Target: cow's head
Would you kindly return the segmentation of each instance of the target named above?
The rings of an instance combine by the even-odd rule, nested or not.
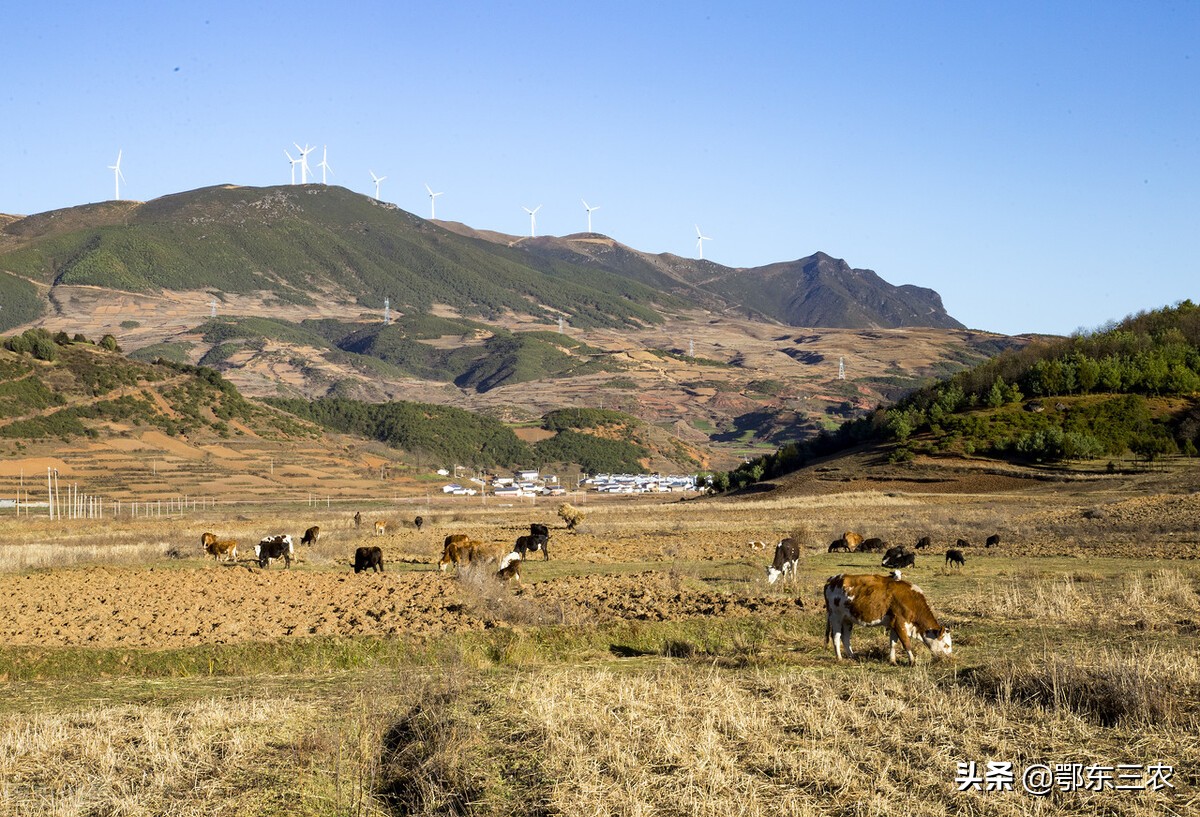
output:
[[[949,658],[952,653],[952,642],[950,630],[944,627],[927,630],[922,633],[922,639],[929,648],[934,657],[939,658]]]
[[[774,566],[767,566],[767,578],[768,584],[773,584],[784,576],[784,572],[775,568]]]

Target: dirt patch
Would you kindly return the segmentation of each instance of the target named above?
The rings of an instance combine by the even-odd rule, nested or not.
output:
[[[476,590],[452,576],[433,571],[356,574],[223,566],[213,563],[188,569],[94,567],[0,576],[0,641],[12,646],[70,646],[166,648],[318,636],[404,636],[424,638],[446,633],[485,629],[505,622],[476,602]],[[494,588],[496,593],[508,593],[553,619],[570,621],[665,620],[714,615],[778,614],[798,607],[787,598],[736,595],[682,585],[663,574],[645,573],[626,576],[590,576]]]

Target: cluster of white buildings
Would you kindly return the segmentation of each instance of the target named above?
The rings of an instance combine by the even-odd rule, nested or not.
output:
[[[561,484],[557,476],[540,474],[537,470],[519,470],[510,477],[491,477],[489,482],[478,478],[467,479],[464,483],[452,482],[442,486],[443,494],[458,496],[474,496],[484,493],[500,497],[521,497],[562,496],[567,493],[566,487]],[[698,492],[698,477],[693,475],[627,474],[598,474],[579,481],[578,489],[606,493],[628,494],[643,493]],[[450,472],[442,470],[437,473],[446,477]]]
[[[599,474],[582,481],[580,485],[601,493],[619,493],[623,494],[644,493],[697,492],[697,475],[624,474],[617,475],[609,474]]]

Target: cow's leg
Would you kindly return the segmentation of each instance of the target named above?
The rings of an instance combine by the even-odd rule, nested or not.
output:
[[[840,633],[842,645],[845,649],[846,657],[850,659],[855,659],[855,655],[851,646],[850,637],[853,623],[847,615],[841,623]],[[835,633],[835,639],[839,636]]]

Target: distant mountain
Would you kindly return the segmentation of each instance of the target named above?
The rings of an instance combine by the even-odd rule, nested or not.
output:
[[[872,271],[852,268],[844,261],[820,252],[799,260],[752,268],[730,268],[708,261],[665,254],[653,255],[634,250],[601,234],[587,233],[558,237],[521,238],[471,230],[464,225],[447,223],[446,229],[518,248],[532,257],[550,258],[580,266],[588,265],[624,276],[711,309],[736,311],[750,317],[764,317],[790,326],[864,329],[914,327],[961,329],[966,327],[947,313],[937,291],[912,285],[893,286]]]
[[[937,292],[916,286],[893,286],[871,271],[856,269],[823,253],[757,268],[730,268],[708,261],[641,252],[597,233],[531,238],[505,235],[449,222],[433,222],[341,187],[312,184],[257,188],[222,185],[163,197],[149,202],[109,201],[24,217],[0,216],[0,273],[47,286],[88,285],[134,292],[206,290],[215,294],[269,293],[283,305],[338,301],[378,310],[387,298],[396,311],[424,315],[435,305],[446,305],[465,315],[491,320],[502,314],[524,314],[548,323],[562,316],[578,327],[650,325],[660,321],[663,311],[694,307],[777,321],[792,326],[854,328],[964,328],[946,312]],[[4,312],[0,328],[19,325],[34,316]],[[20,285],[0,279],[0,296]]]

